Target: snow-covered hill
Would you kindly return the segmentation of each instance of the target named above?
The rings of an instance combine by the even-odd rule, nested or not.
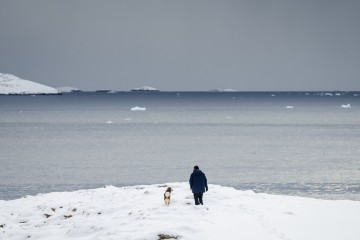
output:
[[[42,194],[9,201],[0,201],[0,239],[12,240],[17,239],[44,239],[49,240],[72,239],[93,240],[126,239],[180,239],[185,240],[194,239],[203,239],[210,240],[214,239],[291,240],[337,240],[341,239],[352,240],[359,240],[360,232],[359,224],[360,208],[360,202],[342,200],[334,201],[285,196],[262,194],[257,194],[251,191],[240,191],[232,188],[215,185],[209,185],[209,191],[204,194],[204,206],[194,206],[192,194],[187,183],[169,183],[165,185],[153,185],[126,187],[120,188],[109,186],[103,188],[70,192]],[[167,186],[173,187],[170,206],[164,206],[163,195]]]
[[[13,75],[0,73],[0,94],[4,94],[8,95],[9,94],[59,94],[59,91],[54,88],[34,82],[27,80],[21,79]]]

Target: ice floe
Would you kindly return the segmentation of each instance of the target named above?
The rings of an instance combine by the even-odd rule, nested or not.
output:
[[[131,111],[145,111],[146,109],[146,107],[142,107],[137,106],[133,107],[132,106]]]
[[[341,108],[351,108],[351,107],[350,103],[346,104],[341,105]]]

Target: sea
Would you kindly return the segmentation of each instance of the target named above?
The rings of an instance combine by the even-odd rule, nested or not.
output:
[[[102,92],[79,92],[49,95],[0,96],[0,200],[9,200],[37,194],[95,188],[107,185],[122,186],[187,182],[194,166],[198,165],[206,175],[209,183],[262,193],[289,195],[327,199],[339,199],[360,200],[360,92],[336,92]]]

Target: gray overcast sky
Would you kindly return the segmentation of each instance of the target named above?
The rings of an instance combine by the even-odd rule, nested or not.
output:
[[[192,0],[136,1],[104,0],[100,1],[88,0],[21,0],[0,0],[0,73],[11,73],[20,77],[56,87],[63,86],[73,86],[85,90],[105,88],[119,90],[127,90],[144,85],[152,86],[162,90],[205,90],[230,88],[243,91],[266,90],[360,90],[360,0],[236,0],[232,1]]]

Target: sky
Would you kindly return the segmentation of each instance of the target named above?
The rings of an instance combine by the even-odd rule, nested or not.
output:
[[[211,89],[233,89],[241,91],[275,91],[360,90],[360,0],[219,0],[165,0],[161,1],[83,0],[0,0],[0,72],[13,74],[19,77],[55,87],[70,86],[86,90],[106,89],[127,90],[143,86],[151,86],[163,91],[207,91]]]

